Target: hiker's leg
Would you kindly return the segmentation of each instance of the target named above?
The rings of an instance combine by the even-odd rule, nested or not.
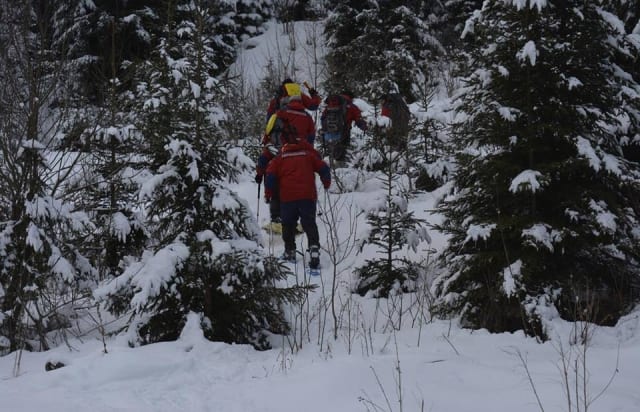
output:
[[[319,245],[319,233],[316,221],[316,200],[302,200],[297,202],[300,204],[298,208],[300,216],[301,224],[306,234],[308,242],[308,246]]]
[[[390,140],[390,144],[393,150],[400,152],[406,151],[407,147],[407,136],[403,136],[397,131],[392,129],[389,134]]]
[[[345,161],[347,150],[349,146],[349,133],[343,133],[340,139],[335,142],[333,149],[333,159],[339,161]]]
[[[292,202],[282,202],[280,210],[281,214],[280,216],[282,220],[282,236],[285,247],[285,251],[295,251],[295,229],[298,217],[296,201]]]

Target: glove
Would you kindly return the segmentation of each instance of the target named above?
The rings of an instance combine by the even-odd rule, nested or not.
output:
[[[268,204],[270,203],[271,199],[270,197],[266,197],[265,195],[265,203]]]
[[[310,88],[309,91],[310,96],[313,96],[311,97],[318,95],[318,93],[316,89],[314,88]]]
[[[256,174],[255,178],[255,182],[258,184],[261,184],[263,179],[263,175],[260,174]]]

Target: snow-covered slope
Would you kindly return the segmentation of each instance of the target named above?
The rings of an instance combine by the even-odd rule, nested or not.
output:
[[[294,22],[287,25],[272,23],[268,24],[265,33],[245,41],[236,63],[232,66],[231,73],[242,76],[247,88],[256,88],[269,73],[269,66],[279,80],[289,77],[301,83],[306,81],[315,86],[325,79],[325,66],[323,58],[326,48],[322,32],[324,27],[318,22]]]
[[[327,254],[322,255],[323,277],[308,280],[300,270],[288,282],[313,282],[319,286],[304,306],[289,308],[294,338],[273,337],[273,350],[258,353],[248,346],[208,342],[190,322],[180,340],[131,349],[123,338],[108,338],[104,344],[95,330],[79,339],[69,337],[69,344],[43,353],[16,353],[0,358],[0,411],[15,412],[119,411],[152,412],[169,411],[192,412],[326,412],[359,411],[508,412],[561,411],[586,410],[583,404],[577,410],[575,395],[587,393],[590,411],[640,412],[640,310],[624,318],[616,327],[591,329],[592,337],[585,353],[581,345],[572,345],[576,331],[573,325],[557,320],[552,325],[552,341],[542,344],[520,333],[498,334],[460,329],[456,323],[431,319],[428,312],[429,292],[390,300],[377,300],[351,295],[352,270],[369,256],[354,249],[333,269]],[[248,42],[253,46],[245,50],[238,63],[250,84],[258,84],[269,59],[281,58],[294,68],[298,80],[316,80],[315,67],[302,51],[308,41],[296,40],[296,53],[290,51],[289,35],[283,35],[282,26],[273,25],[267,33]],[[359,180],[358,192],[321,196],[320,205],[331,200],[342,207],[335,207],[340,237],[358,239],[364,228],[359,211],[376,203],[381,197],[379,185],[362,171],[343,171],[346,181]],[[439,193],[423,194],[412,200],[411,210],[433,223],[439,218],[429,213]],[[236,188],[258,214],[257,186],[248,175]],[[321,31],[318,23],[295,23],[296,38],[305,39],[310,29]],[[431,232],[432,245],[423,245],[421,252],[441,249],[447,238]],[[276,253],[282,248],[281,239],[264,237],[265,247]],[[564,391],[563,361],[569,366],[570,399]],[[67,366],[53,371],[44,371],[47,361],[62,362]],[[326,241],[328,226],[318,217],[322,242]],[[333,309],[340,324],[337,339],[333,339]],[[268,218],[268,206],[260,204],[260,221]],[[333,308],[330,301],[335,279],[336,293]],[[398,312],[402,312],[402,327],[398,330]],[[349,224],[355,218],[359,224],[354,230]]]

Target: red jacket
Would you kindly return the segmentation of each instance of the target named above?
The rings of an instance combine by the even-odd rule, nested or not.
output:
[[[282,148],[281,153],[270,162],[267,168],[265,183],[265,199],[270,199],[277,182],[279,186],[280,202],[286,202],[300,200],[317,200],[317,194],[315,180],[315,173],[319,174],[326,190],[330,187],[331,179],[329,167],[320,157],[317,151],[305,142],[292,144],[285,144]]]
[[[303,104],[299,101],[293,101],[284,109],[278,110],[275,114],[276,117],[281,118],[295,130],[295,140],[307,142],[312,150],[315,137],[315,123],[312,118],[304,109]],[[262,141],[263,147],[262,153],[258,159],[256,170],[257,175],[264,175],[268,162],[277,154],[271,152],[269,145],[270,142],[269,135],[265,134]],[[267,130],[267,134],[273,131]],[[279,147],[273,148],[279,151]]]
[[[340,95],[345,99],[346,103],[345,126],[346,129],[345,132],[350,132],[353,122],[355,122],[356,126],[362,130],[366,132],[367,130],[367,125],[362,117],[362,113],[360,109],[353,103],[353,99],[349,95],[344,94]],[[321,114],[321,121],[323,120],[326,114],[326,107]]]
[[[315,123],[312,117],[305,111],[305,107],[301,101],[296,100],[291,102],[284,108],[276,111],[275,116],[284,120],[286,124],[290,124],[295,132],[295,139],[300,140],[305,140],[312,144],[315,139]],[[267,134],[271,132],[271,130],[266,130]]]

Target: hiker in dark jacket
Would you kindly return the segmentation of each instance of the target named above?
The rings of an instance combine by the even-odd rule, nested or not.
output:
[[[300,95],[293,94],[289,99],[289,103],[282,109],[277,110],[270,118],[267,124],[263,138],[263,150],[257,162],[255,179],[256,183],[261,183],[269,163],[279,152],[283,144],[287,142],[294,142],[303,141],[313,149],[313,143],[315,139],[315,124],[312,117],[306,111]],[[279,191],[276,187],[272,189],[272,193],[269,205],[270,211],[271,223],[268,230],[277,233],[282,232]]]
[[[321,98],[314,88],[308,88],[310,96],[302,92],[299,84],[293,82],[290,78],[286,78],[279,87],[274,97],[270,101],[267,109],[267,113],[266,117],[268,122],[270,118],[278,109],[283,108],[291,101],[291,97],[299,96],[301,102],[305,109],[314,111],[317,110],[321,102]]]
[[[401,95],[396,93],[390,93],[381,96],[381,116],[383,120],[382,125],[385,131],[387,142],[393,149],[400,151],[406,150],[409,130],[409,123],[411,114],[407,105]]]
[[[363,131],[367,131],[367,124],[363,118],[361,111],[353,102],[354,95],[348,91],[343,91],[340,95],[329,95],[325,100],[325,107],[321,115],[321,122],[323,129],[323,141],[326,142],[331,128],[329,123],[333,123],[329,118],[334,114],[331,112],[340,106],[343,119],[341,119],[338,125],[338,137],[331,142],[332,147],[332,156],[333,160],[343,162],[346,158],[347,151],[350,145],[350,136],[353,123]]]
[[[315,181],[315,173],[319,174],[325,190],[330,187],[331,179],[329,166],[320,158],[317,151],[303,140],[284,144],[280,153],[268,164],[265,181],[265,199],[269,201],[279,186],[280,193],[282,228],[282,237],[285,245],[284,260],[295,261],[296,257],[295,235],[296,225],[298,218],[307,237],[310,256],[309,267],[316,270],[319,266],[320,246],[318,228],[316,222],[316,207],[317,193]]]

